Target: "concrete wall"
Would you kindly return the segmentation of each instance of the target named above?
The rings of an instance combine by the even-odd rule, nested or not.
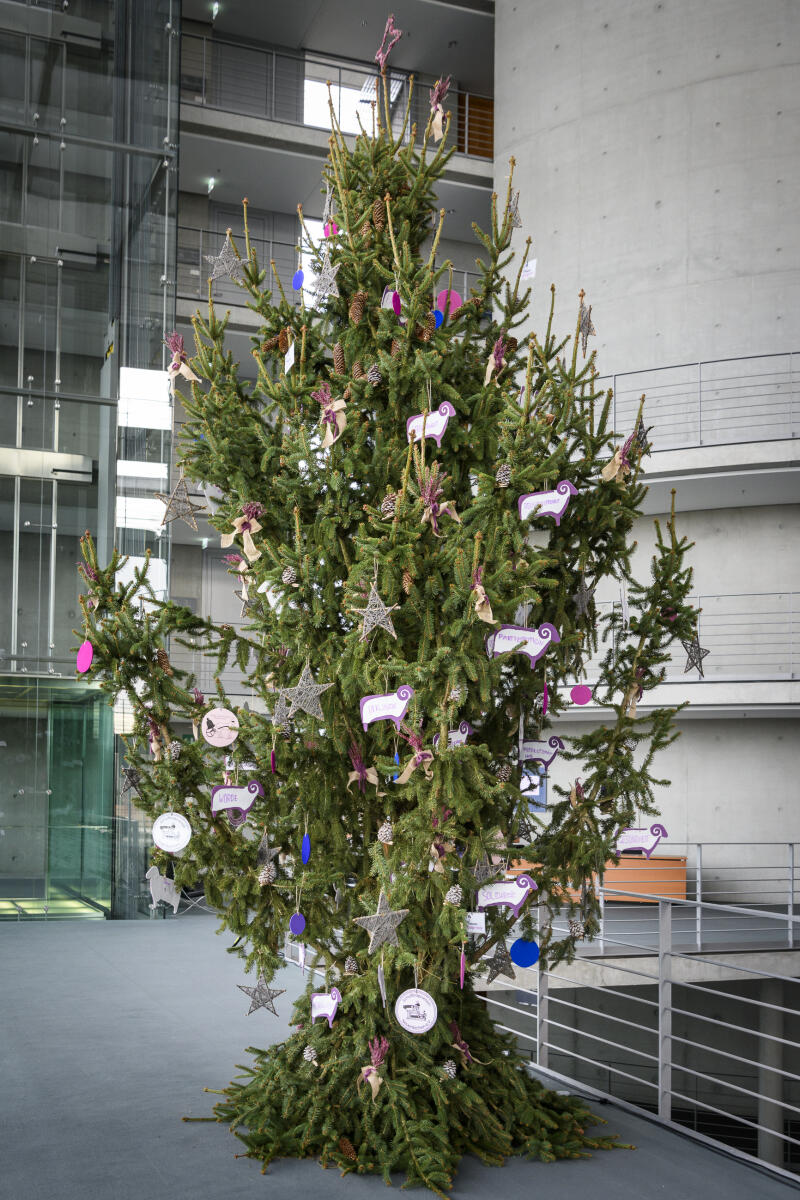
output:
[[[600,371],[621,371],[723,357],[786,351],[795,347],[792,315],[800,298],[800,244],[795,201],[800,175],[800,127],[796,119],[800,88],[797,60],[800,6],[790,0],[659,0],[647,5],[626,0],[565,0],[556,6],[539,0],[496,0],[495,181],[500,190],[513,153],[524,228],[514,236],[519,245],[530,233],[538,263],[533,324],[544,327],[551,281],[559,288],[557,329],[574,328],[578,290],[584,287],[592,304]]]

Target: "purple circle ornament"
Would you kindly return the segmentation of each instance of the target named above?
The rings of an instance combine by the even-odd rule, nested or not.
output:
[[[512,943],[509,953],[513,963],[522,968],[531,967],[538,961],[540,954],[539,945],[535,942],[520,938]]]
[[[396,316],[401,316],[401,299],[398,292],[394,290],[391,295],[391,301],[393,310]]]
[[[294,274],[292,280],[292,288],[296,291],[302,290],[304,279],[304,273],[302,269],[298,269]]]
[[[76,666],[79,673],[85,673],[90,668],[93,658],[93,645],[89,640],[85,640],[78,649]]]
[[[592,698],[592,691],[587,685],[577,685],[570,690],[570,697],[573,703],[582,706],[590,702]]]
[[[300,936],[306,928],[306,922],[304,917],[300,912],[295,912],[290,919],[289,924],[290,932],[295,936]]]

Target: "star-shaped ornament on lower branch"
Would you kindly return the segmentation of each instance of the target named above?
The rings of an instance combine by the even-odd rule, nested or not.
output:
[[[699,638],[696,633],[691,641],[682,640],[682,645],[687,654],[687,662],[684,669],[684,673],[688,673],[692,668],[697,668],[701,678],[704,678],[703,659],[709,655],[710,651],[701,647],[699,643]]]
[[[489,970],[487,982],[491,984],[499,974],[513,981],[516,977],[511,958],[504,938],[501,938],[496,945],[494,955],[487,963]]]
[[[163,525],[180,518],[195,531],[199,531],[195,514],[205,512],[204,505],[195,505],[190,498],[184,476],[181,474],[173,490],[169,496],[157,492],[156,497],[164,503],[165,508],[162,520]]]
[[[280,853],[280,847],[270,847],[268,834],[265,828],[257,850],[257,866],[264,867],[271,863],[273,858],[277,857]]]
[[[326,250],[321,267],[314,284],[314,298],[318,301],[332,297],[339,297],[339,291],[336,277],[341,265],[332,266],[329,254]]]
[[[472,869],[472,874],[478,884],[482,885],[493,879],[498,874],[499,868],[491,863],[487,854],[484,854]]]
[[[265,1008],[274,1015],[278,1015],[273,1001],[280,995],[285,993],[285,989],[272,989],[261,974],[256,986],[235,985],[252,999],[248,1015],[260,1008]]]
[[[364,621],[359,641],[365,641],[374,628],[380,627],[384,629],[396,640],[396,634],[390,614],[399,606],[395,605],[387,607],[381,599],[374,583],[371,585],[366,607],[362,609],[354,608],[350,610],[364,617]]]
[[[370,934],[370,941],[368,951],[370,955],[383,945],[400,946],[396,931],[399,924],[404,920],[409,910],[392,910],[384,892],[381,890],[377,911],[374,915],[361,917],[353,919],[354,923],[359,925]]]
[[[308,664],[306,664],[295,687],[280,689],[280,698],[289,705],[285,718],[291,719],[297,711],[301,711],[320,720],[324,720],[319,698],[321,694],[334,685],[331,683],[320,685],[315,683]]]
[[[217,256],[205,255],[205,260],[211,265],[211,272],[209,278],[213,281],[224,277],[236,281],[241,273],[242,264],[233,247],[230,237],[230,230],[228,230],[222,247]]]
[[[579,584],[575,592],[571,595],[575,604],[577,616],[587,616],[594,596],[594,587],[588,586],[583,575],[581,575]]]

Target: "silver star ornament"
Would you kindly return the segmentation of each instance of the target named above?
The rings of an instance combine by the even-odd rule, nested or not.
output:
[[[285,989],[272,989],[261,974],[256,986],[235,985],[251,998],[251,1004],[248,1015],[260,1008],[265,1008],[274,1015],[278,1016],[274,1001],[279,995],[284,994]]]
[[[272,860],[280,854],[280,847],[270,848],[268,834],[265,828],[257,850],[257,865],[261,867],[268,865]]]
[[[321,685],[315,683],[307,663],[296,686],[280,690],[280,697],[289,703],[286,718],[291,719],[297,711],[301,711],[320,720],[324,718],[319,699],[320,695],[331,687],[333,683]]]
[[[396,634],[390,613],[400,606],[395,605],[388,607],[384,604],[379,595],[374,582],[370,588],[366,608],[362,609],[356,608],[350,610],[364,617],[363,625],[359,641],[363,642],[368,638],[373,629],[380,627],[386,630],[396,640]]]
[[[522,228],[522,222],[519,211],[519,201],[520,193],[518,189],[517,191],[511,193],[508,210],[512,228]]]
[[[397,935],[397,926],[403,921],[409,910],[392,910],[384,892],[381,890],[377,911],[374,915],[354,918],[354,922],[366,930],[370,935],[370,941],[368,951],[371,955],[382,945],[400,946]]]
[[[591,318],[592,305],[587,307],[581,300],[579,315],[579,334],[581,341],[582,352],[584,357],[586,356],[588,336],[596,336],[596,331]]]
[[[682,641],[683,647],[687,654],[687,662],[684,669],[684,673],[688,673],[692,668],[697,668],[701,678],[704,678],[703,661],[710,651],[701,647],[699,643],[699,638],[696,633],[691,641]]]
[[[516,977],[511,958],[505,941],[502,937],[496,945],[494,955],[487,963],[489,970],[487,982],[491,983],[500,974],[513,981]]]
[[[205,512],[203,505],[195,505],[190,498],[184,476],[181,474],[173,490],[169,495],[157,493],[156,497],[164,503],[165,507],[162,519],[164,525],[176,519],[181,519],[195,531],[199,531],[195,514]]]
[[[333,266],[330,260],[329,252],[326,248],[320,270],[314,284],[314,297],[317,301],[339,296],[338,286],[336,282],[336,276],[340,268],[340,264]]]
[[[205,260],[211,265],[211,272],[209,278],[214,281],[220,278],[227,278],[236,281],[241,273],[242,267],[241,261],[234,250],[230,237],[229,230],[222,247],[218,255],[205,255]]]

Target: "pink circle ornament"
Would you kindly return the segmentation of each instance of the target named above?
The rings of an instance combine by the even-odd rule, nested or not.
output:
[[[81,645],[78,651],[76,664],[78,673],[84,673],[89,670],[93,660],[93,656],[94,652],[92,643],[86,639]]]
[[[592,691],[587,685],[577,685],[570,690],[570,697],[572,702],[580,706],[588,704],[592,699]]]
[[[238,736],[239,726],[238,719],[234,713],[224,708],[214,708],[204,715],[201,725],[201,731],[205,740],[211,745],[217,747],[224,747],[232,744]]]
[[[449,314],[452,316],[461,307],[463,302],[460,294],[453,290],[444,289],[436,296],[436,306],[443,314],[447,315],[449,306]]]
[[[338,235],[338,227],[335,221],[330,221],[325,223],[323,232],[326,238]]]

